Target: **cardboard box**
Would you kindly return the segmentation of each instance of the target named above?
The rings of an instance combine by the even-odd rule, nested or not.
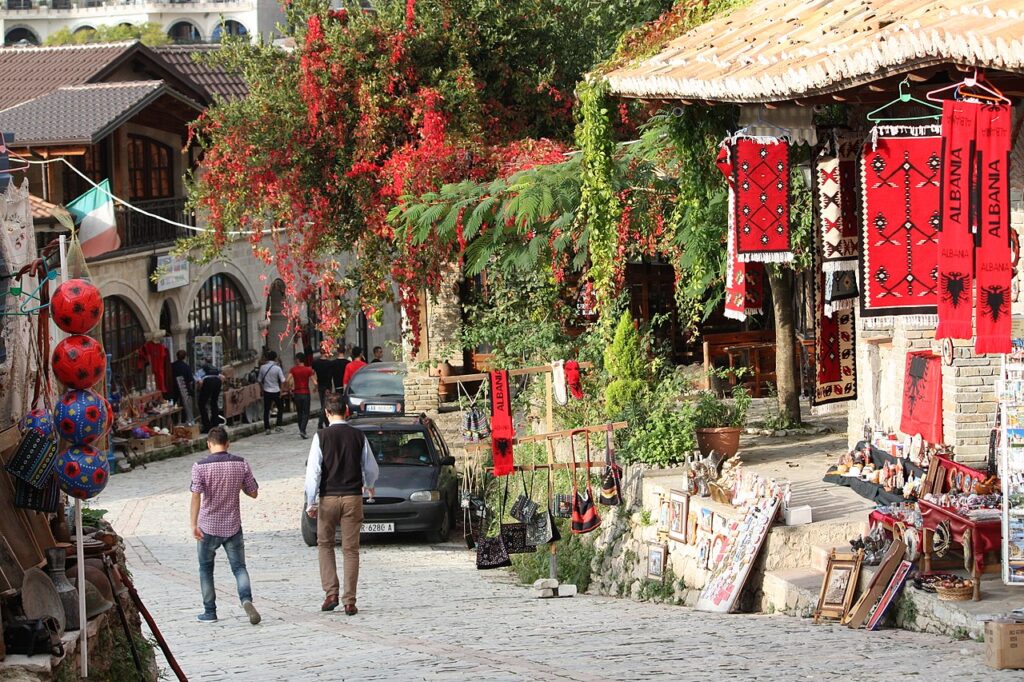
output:
[[[172,445],[172,436],[160,434],[151,436],[149,440],[152,444],[153,449],[160,449]]]
[[[129,443],[129,447],[134,453],[143,454],[152,452],[154,448],[151,438],[144,439],[130,438],[128,442]]]
[[[806,525],[812,523],[812,508],[808,505],[794,507],[785,509],[784,515],[785,525],[790,526]]]
[[[985,624],[985,660],[987,665],[995,669],[1024,669],[1024,624],[1020,623],[990,621]]]
[[[172,431],[174,439],[189,440],[193,440],[200,437],[200,424],[193,424],[191,425],[178,425],[173,427]]]

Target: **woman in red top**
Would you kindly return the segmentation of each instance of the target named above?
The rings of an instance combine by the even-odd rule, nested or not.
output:
[[[295,364],[289,371],[288,383],[292,387],[293,397],[297,413],[300,436],[303,440],[307,438],[306,430],[309,419],[311,394],[310,383],[311,379],[314,388],[318,385],[313,369],[305,364],[305,355],[299,354],[295,356]]]
[[[353,375],[361,368],[367,364],[363,356],[363,351],[361,347],[357,346],[353,346],[352,351],[352,359],[346,366],[343,379],[344,386],[347,387]]]

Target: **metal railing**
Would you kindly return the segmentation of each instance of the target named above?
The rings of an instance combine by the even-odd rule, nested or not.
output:
[[[121,249],[125,250],[171,243],[180,238],[187,236],[187,230],[166,223],[149,216],[117,206],[118,223],[121,234]],[[172,198],[148,201],[134,201],[132,205],[162,218],[189,225],[195,224],[192,212],[185,209],[185,198]]]

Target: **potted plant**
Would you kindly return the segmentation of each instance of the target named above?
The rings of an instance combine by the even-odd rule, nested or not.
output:
[[[698,448],[703,456],[707,456],[712,450],[725,459],[734,456],[738,451],[740,437],[751,401],[750,394],[744,386],[738,386],[733,390],[731,403],[721,399],[709,391],[702,391],[692,406],[692,416]]]

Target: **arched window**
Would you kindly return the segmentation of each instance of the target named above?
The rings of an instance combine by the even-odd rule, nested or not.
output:
[[[112,380],[115,386],[121,386],[128,392],[146,389],[146,367],[140,363],[137,352],[145,342],[145,334],[143,326],[139,318],[125,299],[117,296],[104,297],[104,310],[102,324],[102,339],[106,353],[111,356]]]
[[[244,25],[239,22],[232,20],[225,20],[214,28],[211,38],[213,42],[220,42],[224,36],[245,36],[249,33]]]
[[[171,25],[168,31],[168,35],[176,43],[194,43],[202,41],[202,37],[197,27],[189,21],[179,21]]]
[[[189,341],[198,336],[220,336],[222,341],[224,363],[245,359],[250,355],[246,304],[239,288],[231,278],[220,273],[209,278],[202,286],[193,302],[189,313],[190,335]],[[190,348],[190,357],[194,354]]]
[[[39,45],[40,41],[37,35],[30,29],[23,27],[17,27],[10,30],[6,33],[4,43],[9,46],[29,44],[34,45]],[[19,9],[16,7],[12,7],[8,4],[8,9]],[[27,9],[31,7],[24,7]]]
[[[173,162],[172,150],[169,146],[147,137],[136,135],[129,135],[129,164],[130,196],[131,200],[142,200],[174,197]]]

